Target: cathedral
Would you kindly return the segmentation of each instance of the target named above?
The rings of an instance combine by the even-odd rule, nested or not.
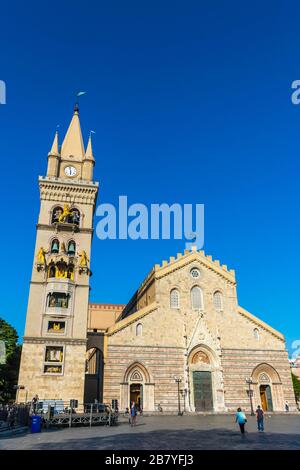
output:
[[[86,148],[83,141],[79,118],[79,110],[76,104],[69,127],[60,146],[57,132],[48,156],[47,176],[39,176],[40,206],[19,377],[18,402],[24,402],[38,393],[40,400],[77,400],[79,408],[85,403],[102,402],[117,405],[121,412],[133,401],[146,413],[207,412],[221,413],[233,411],[240,406],[247,411],[259,404],[268,412],[284,412],[286,400],[292,412],[296,409],[288,356],[283,335],[239,305],[235,272],[198,249],[187,250],[153,267],[126,305],[89,303],[91,246],[93,234],[93,218],[99,186],[92,178],[95,162],[90,135]]]

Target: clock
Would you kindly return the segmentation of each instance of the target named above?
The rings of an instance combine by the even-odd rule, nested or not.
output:
[[[70,177],[76,176],[77,172],[76,168],[72,166],[66,166],[64,169],[65,174]]]

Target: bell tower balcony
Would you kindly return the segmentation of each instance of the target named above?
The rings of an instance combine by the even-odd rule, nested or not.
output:
[[[45,313],[56,316],[70,316],[72,312],[72,306],[75,286],[73,281],[66,279],[49,278],[47,283],[46,292],[46,298]]]

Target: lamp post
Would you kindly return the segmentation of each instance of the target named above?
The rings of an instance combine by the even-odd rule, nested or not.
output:
[[[253,394],[253,390],[251,388],[252,383],[253,385],[252,377],[248,377],[250,378],[246,378],[246,382],[248,385],[248,390],[247,392],[250,400],[251,416],[254,416],[253,402],[252,400]]]
[[[180,399],[180,384],[182,381],[181,377],[178,377],[174,376],[174,379],[177,384],[178,388],[178,414],[179,416],[183,414],[181,412]]]

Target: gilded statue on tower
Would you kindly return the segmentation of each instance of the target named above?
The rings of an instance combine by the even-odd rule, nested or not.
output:
[[[72,211],[70,211],[70,207],[67,203],[66,205],[65,203],[63,211],[58,217],[58,222],[66,222],[68,218],[68,217],[73,215]]]
[[[45,264],[46,262],[45,258],[45,254],[46,254],[49,252],[42,247],[40,247],[40,248],[37,255],[37,262],[40,266],[40,264]]]

